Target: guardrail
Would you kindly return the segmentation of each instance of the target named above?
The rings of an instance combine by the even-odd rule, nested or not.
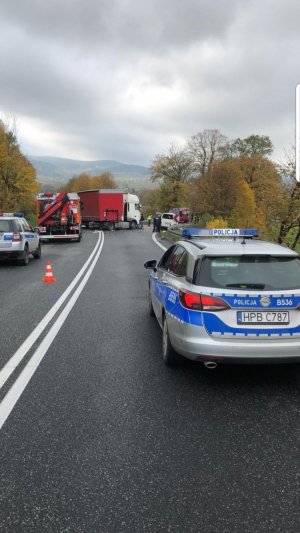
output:
[[[181,239],[183,229],[185,229],[191,227],[195,227],[191,224],[178,224],[178,225],[168,228],[166,232],[167,233],[166,238],[172,241],[176,242],[176,241]]]

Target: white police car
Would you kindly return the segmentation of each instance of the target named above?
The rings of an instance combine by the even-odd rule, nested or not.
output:
[[[20,264],[27,265],[29,261],[29,255],[32,254],[34,258],[39,259],[41,256],[41,245],[39,235],[28,223],[22,213],[0,213],[0,260],[5,259],[17,259]]]
[[[209,368],[215,368],[218,363],[233,362],[271,363],[300,362],[300,258],[296,252],[275,243],[257,240],[257,231],[253,229],[226,229],[202,230],[190,228],[182,231],[181,239],[168,249],[157,264],[157,260],[147,261],[144,266],[152,271],[149,278],[149,298],[150,314],[155,315],[163,331],[163,359],[166,364],[174,364],[178,359],[178,354],[195,361],[201,361]]]

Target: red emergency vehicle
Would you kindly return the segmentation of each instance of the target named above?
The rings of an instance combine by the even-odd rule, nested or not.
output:
[[[80,201],[78,194],[73,192],[69,193],[64,192],[56,193],[45,192],[38,195],[37,200],[37,214],[40,238],[41,240],[56,239],[62,239],[80,241],[82,234],[81,222]]]
[[[190,209],[186,207],[181,207],[177,208],[173,208],[168,211],[176,215],[175,218],[177,223],[188,223],[189,221]]]

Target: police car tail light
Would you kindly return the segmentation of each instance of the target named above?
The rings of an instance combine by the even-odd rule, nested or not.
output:
[[[203,310],[212,311],[219,311],[223,310],[228,309],[230,308],[228,304],[223,299],[216,297],[215,297],[208,295],[201,295],[202,307]]]
[[[14,235],[13,233],[12,240],[14,242],[20,242],[22,239],[22,237],[20,233],[15,233]]]
[[[202,310],[201,294],[192,293],[188,293],[184,291],[180,290],[179,296],[180,298],[181,304],[185,307],[189,309]]]
[[[208,295],[202,295],[195,293],[189,293],[181,290],[179,295],[180,297],[181,304],[185,307],[189,309],[208,311],[221,311],[227,309],[229,309],[229,305],[221,298],[215,297]]]

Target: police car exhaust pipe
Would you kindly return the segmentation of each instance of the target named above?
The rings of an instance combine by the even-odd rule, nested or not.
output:
[[[217,363],[213,361],[205,361],[204,364],[205,367],[209,369],[215,369],[217,367]]]

